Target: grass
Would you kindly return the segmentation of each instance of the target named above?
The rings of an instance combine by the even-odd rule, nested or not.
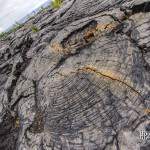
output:
[[[4,39],[10,34],[17,31],[19,29],[23,26],[23,24],[17,23],[9,30],[10,31],[0,33],[0,39]]]
[[[0,33],[0,39],[6,39],[7,36],[12,33],[15,32],[22,27],[23,27],[23,24],[16,23],[13,27],[13,29],[12,27],[9,31]],[[39,31],[38,27],[37,27],[34,25],[32,25],[31,28],[32,32],[35,33]]]
[[[51,5],[53,9],[57,9],[61,7],[62,5],[62,0],[52,0]]]
[[[32,27],[31,25],[31,29],[33,33],[35,33],[39,31],[38,26],[37,28],[34,24]]]
[[[4,39],[7,38],[8,35],[12,33],[17,31],[19,29],[25,25],[18,23],[16,23],[9,31],[0,33],[0,39]],[[52,0],[51,5],[53,9],[59,9],[62,5],[62,0]],[[31,29],[33,33],[35,33],[39,31],[39,29],[34,25],[30,27],[32,28]],[[45,10],[45,8],[41,7],[41,11]],[[31,16],[31,19],[35,17],[33,16]]]
[[[0,32],[0,39],[2,39],[6,37],[7,35],[7,33],[6,32],[2,32],[1,34]]]

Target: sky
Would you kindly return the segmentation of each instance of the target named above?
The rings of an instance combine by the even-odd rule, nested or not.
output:
[[[48,0],[0,0],[0,32],[4,31],[14,24],[16,22],[27,15],[28,14],[46,2]]]

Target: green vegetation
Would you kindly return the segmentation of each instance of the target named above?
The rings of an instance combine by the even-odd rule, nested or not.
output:
[[[47,12],[47,8],[46,8],[42,6],[41,8],[40,6],[40,11],[43,12]]]
[[[17,23],[16,21],[16,23],[10,31],[9,30],[10,33],[15,32],[22,27],[23,27],[23,24]]]
[[[40,8],[40,11],[44,11],[45,9],[42,5]]]
[[[52,8],[56,9],[55,8],[57,9],[60,8],[62,4],[62,0],[52,0],[51,4]]]
[[[28,15],[28,20],[36,18],[35,17],[34,15],[29,16],[31,15]]]
[[[1,34],[0,32],[0,39],[2,39],[6,37],[7,35],[7,33],[6,32],[2,32]]]
[[[12,33],[17,31],[19,29],[25,25],[16,22],[16,24],[8,31],[0,33],[0,39],[6,39],[8,35]],[[62,0],[52,0],[51,5],[53,9],[57,9],[61,7],[62,5]],[[30,27],[32,28],[31,29],[33,33],[35,33],[39,31],[39,29],[34,25]],[[46,8],[42,7],[41,6],[41,11],[46,11]],[[31,16],[30,18],[29,16],[29,19],[33,19],[34,17],[35,16]]]
[[[4,39],[10,34],[17,31],[19,29],[23,26],[23,24],[17,23],[9,30],[10,31],[0,33],[0,39]]]
[[[37,27],[34,25],[32,25],[31,28],[32,32],[35,33],[39,31],[38,27]]]

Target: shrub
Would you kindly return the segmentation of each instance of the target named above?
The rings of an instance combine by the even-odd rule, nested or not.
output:
[[[31,29],[33,33],[35,33],[39,31],[38,26],[37,28],[34,24],[32,27],[31,25]]]
[[[62,0],[52,0],[51,4],[52,8],[56,9],[55,8],[57,9],[60,8],[62,4]]]
[[[0,39],[2,39],[6,37],[7,35],[7,33],[6,32],[2,32],[1,34],[0,32]]]

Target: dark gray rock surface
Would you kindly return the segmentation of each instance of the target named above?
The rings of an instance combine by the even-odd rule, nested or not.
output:
[[[57,10],[49,8],[38,13],[36,16],[29,19],[22,28],[11,34],[4,40],[0,39],[0,150],[150,150],[150,139],[144,140],[140,139],[140,131],[150,132],[150,34],[150,0],[65,0],[61,8]],[[36,33],[31,30],[33,25],[39,29]]]

